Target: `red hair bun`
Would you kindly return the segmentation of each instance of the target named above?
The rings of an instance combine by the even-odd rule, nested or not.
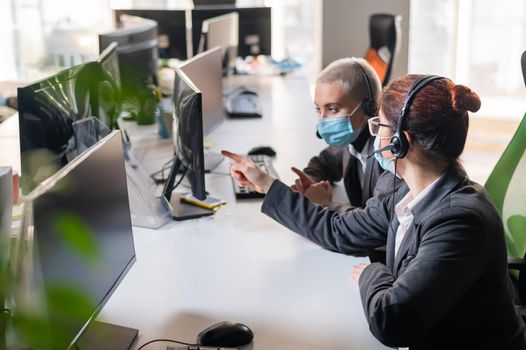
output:
[[[469,88],[463,85],[455,85],[451,90],[452,106],[454,110],[461,112],[465,111],[476,112],[480,109],[481,103],[479,96]]]

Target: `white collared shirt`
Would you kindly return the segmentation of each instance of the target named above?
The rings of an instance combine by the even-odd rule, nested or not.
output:
[[[363,180],[366,169],[366,162],[369,154],[361,153],[364,152],[368,149],[368,145],[370,141],[370,139],[368,139],[364,145],[361,152],[357,151],[352,144],[348,144],[348,148],[350,155],[356,158],[361,166],[361,172],[358,172],[360,183],[363,187]]]
[[[414,198],[410,191],[395,207],[395,213],[399,222],[399,226],[396,233],[395,240],[395,258],[401,244],[413,220],[413,215],[412,211],[416,205],[424,199],[429,193],[437,182],[443,175],[441,175]]]

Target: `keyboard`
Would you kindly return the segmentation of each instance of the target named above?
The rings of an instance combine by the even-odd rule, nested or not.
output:
[[[266,155],[251,155],[247,157],[254,162],[262,170],[269,175],[277,179],[280,178],[279,177],[273,166],[271,157]],[[236,199],[244,199],[262,198],[266,195],[258,192],[257,192],[249,187],[243,186],[239,186],[236,180],[232,178]]]
[[[225,109],[228,115],[232,118],[258,118],[262,117],[262,114],[257,93],[254,91],[241,88],[235,91],[228,96],[225,100]]]

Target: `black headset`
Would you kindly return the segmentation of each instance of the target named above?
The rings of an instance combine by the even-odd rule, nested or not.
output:
[[[389,144],[375,151],[368,156],[370,157],[376,153],[379,153],[385,151],[390,150],[395,158],[403,158],[407,154],[409,147],[409,143],[406,136],[403,132],[403,128],[409,112],[409,108],[417,93],[428,84],[435,80],[444,79],[444,77],[435,75],[428,75],[422,77],[414,82],[407,93],[400,115],[397,126],[396,131],[392,136]]]
[[[355,62],[362,74],[362,75],[367,87],[368,95],[361,103],[362,109],[367,116],[372,117],[376,116],[377,112],[377,106],[373,93],[369,78],[365,71],[365,69],[359,63]]]

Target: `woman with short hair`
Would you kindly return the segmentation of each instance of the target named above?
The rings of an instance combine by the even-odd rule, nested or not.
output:
[[[483,187],[469,179],[458,160],[465,144],[468,127],[468,111],[475,112],[480,108],[480,99],[473,91],[444,77],[409,75],[389,83],[382,96],[379,117],[369,120],[370,132],[375,136],[375,157],[383,168],[406,181],[388,196],[371,198],[364,208],[341,213],[318,206],[280,182],[263,173],[248,160],[230,152],[223,153],[235,161],[231,166],[232,176],[240,183],[253,186],[259,191],[267,193],[261,210],[282,224],[325,248],[345,253],[387,245],[387,263],[360,264],[353,268],[352,275],[358,282],[364,310],[372,333],[385,345],[418,349],[526,349],[525,325],[514,306],[508,272],[504,233],[501,219]]]

